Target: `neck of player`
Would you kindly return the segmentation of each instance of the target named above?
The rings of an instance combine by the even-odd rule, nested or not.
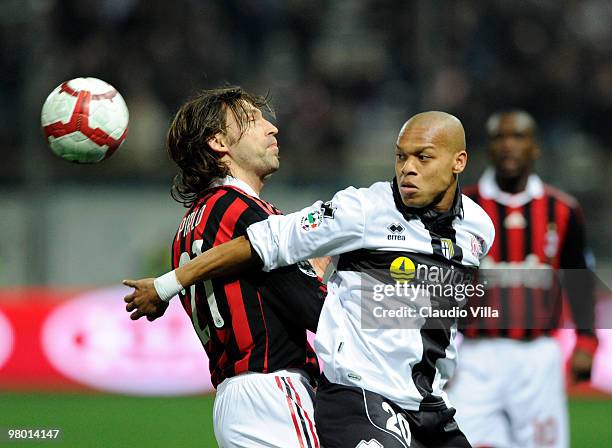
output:
[[[443,212],[447,211],[452,207],[457,189],[458,182],[456,178],[445,192],[442,198],[433,208],[436,212]]]
[[[519,193],[525,190],[530,173],[528,171],[517,176],[511,177],[504,177],[497,173],[496,172],[495,178],[496,182],[501,190],[508,193],[513,194]]]
[[[264,184],[264,180],[256,174],[254,172],[245,170],[236,165],[232,166],[230,164],[230,174],[234,177],[243,181],[249,185],[259,196]]]

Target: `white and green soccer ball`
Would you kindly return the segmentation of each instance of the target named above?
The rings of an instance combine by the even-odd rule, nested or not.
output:
[[[114,87],[100,79],[88,77],[89,78],[77,78],[64,82],[51,92],[42,106],[41,119],[42,129],[53,152],[67,161],[78,163],[96,163],[109,158],[121,145],[127,136],[129,114],[125,101]]]

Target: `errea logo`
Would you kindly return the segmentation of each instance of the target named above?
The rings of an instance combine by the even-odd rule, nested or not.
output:
[[[387,237],[388,240],[399,240],[403,241],[407,238],[403,235],[400,234],[403,233],[405,229],[400,223],[393,223],[388,226],[387,225],[387,229],[390,233]]]

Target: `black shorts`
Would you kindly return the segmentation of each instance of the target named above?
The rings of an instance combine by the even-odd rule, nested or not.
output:
[[[331,383],[323,379],[317,391],[315,402],[315,415],[317,430],[323,448],[331,448],[462,448],[471,446],[454,419],[455,409],[451,408],[432,411],[407,411],[380,395],[363,389]]]

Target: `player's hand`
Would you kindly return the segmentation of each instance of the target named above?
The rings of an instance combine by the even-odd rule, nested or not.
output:
[[[590,381],[593,361],[593,355],[585,350],[576,349],[573,353],[570,362],[570,366],[571,378],[573,383],[584,382]]]
[[[132,293],[124,297],[124,301],[127,303],[126,307],[126,311],[131,313],[130,318],[135,321],[145,315],[150,322],[162,316],[165,312],[169,304],[160,299],[154,287],[154,278],[147,278],[139,280],[123,280],[122,284],[135,289]]]
[[[319,278],[324,278],[324,276],[328,266],[331,262],[331,257],[325,256],[326,257],[321,257],[308,260]]]

